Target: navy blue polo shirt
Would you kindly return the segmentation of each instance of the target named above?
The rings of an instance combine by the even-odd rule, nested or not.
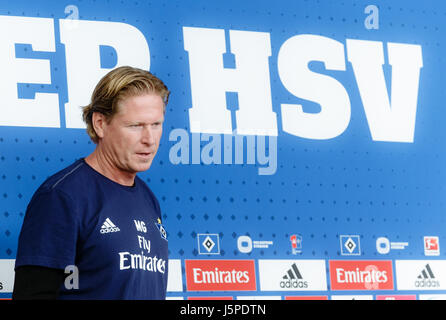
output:
[[[23,265],[34,265],[67,270],[71,276],[75,266],[78,272],[78,286],[62,284],[60,299],[165,299],[167,286],[168,264],[168,244],[165,230],[161,222],[161,215],[159,203],[150,188],[137,176],[133,187],[123,186],[103,176],[88,165],[85,160],[81,159],[47,179],[34,194],[28,206],[19,238],[16,262],[16,268]]]

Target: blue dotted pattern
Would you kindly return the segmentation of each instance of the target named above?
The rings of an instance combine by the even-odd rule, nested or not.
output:
[[[176,259],[192,259],[204,257],[198,255],[197,233],[218,233],[220,240],[220,259],[237,259],[341,259],[339,235],[358,234],[361,240],[361,259],[425,259],[422,240],[424,235],[438,235],[440,239],[440,259],[445,257],[445,209],[444,190],[446,154],[442,146],[445,139],[443,73],[446,5],[434,0],[418,1],[320,1],[316,0],[284,1],[277,6],[268,1],[115,1],[78,0],[67,3],[44,1],[0,1],[0,15],[43,17],[58,19],[65,18],[64,8],[71,3],[79,8],[80,19],[129,23],[142,31],[148,42],[151,54],[151,70],[166,82],[172,94],[167,110],[163,137],[158,155],[149,171],[140,174],[159,198],[169,239],[170,257]],[[225,29],[227,38],[229,29],[268,32],[271,36],[272,53],[270,64],[273,109],[278,115],[278,165],[276,175],[262,176],[257,174],[258,165],[172,165],[169,160],[169,150],[173,143],[167,139],[172,129],[189,127],[188,110],[192,106],[188,57],[183,44],[182,26]],[[281,132],[280,104],[285,103],[302,103],[307,109],[312,107],[311,102],[303,101],[286,91],[277,73],[277,54],[283,42],[294,35],[306,33],[326,36],[344,43],[347,38],[416,44],[422,45],[424,66],[421,71],[415,137],[414,143],[388,143],[372,141],[351,65],[347,63],[345,72],[326,71],[320,63],[309,64],[314,71],[332,76],[345,86],[351,101],[351,119],[349,127],[341,136],[327,141],[306,140]],[[83,130],[66,129],[63,109],[67,99],[67,90],[64,48],[59,39],[58,23],[55,23],[56,53],[33,53],[30,45],[16,44],[16,57],[49,59],[51,63],[51,85],[18,85],[19,97],[28,99],[36,92],[55,92],[59,94],[62,129],[39,128],[0,127],[0,259],[14,259],[16,254],[17,241],[27,204],[36,188],[50,175],[91,152],[95,148]],[[248,234],[254,240],[274,241],[270,248],[254,250],[249,255],[237,251],[237,237]],[[384,256],[377,253],[375,243],[379,236],[385,236],[394,241],[408,241],[407,249]],[[367,30],[364,26],[364,7],[374,3],[379,9],[379,30]],[[105,46],[101,51],[101,66],[112,67],[116,62],[116,51]],[[299,256],[292,255],[289,237],[297,233],[303,236],[303,250]],[[237,106],[237,94],[227,94],[228,107]],[[234,63],[230,54],[225,54],[225,67],[233,67]],[[389,84],[390,70],[385,66],[386,79]]]

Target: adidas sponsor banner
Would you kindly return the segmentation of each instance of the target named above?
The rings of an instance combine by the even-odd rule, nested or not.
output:
[[[0,259],[0,293],[12,293],[13,289],[14,279],[15,271],[14,273],[15,259]]]
[[[182,274],[181,267],[181,260],[177,259],[169,259],[168,262],[168,275],[167,292],[182,292],[183,290]]]
[[[392,261],[388,260],[329,260],[331,288],[333,290],[394,290]]]
[[[323,291],[327,290],[326,271],[326,267],[325,260],[265,260],[258,260],[260,287],[261,291]]]
[[[254,260],[185,260],[186,281],[187,291],[257,291],[255,268]]]
[[[440,260],[396,260],[395,263],[396,270],[397,290],[446,290],[446,261]]]

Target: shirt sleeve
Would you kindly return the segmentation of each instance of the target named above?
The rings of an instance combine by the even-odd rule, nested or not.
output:
[[[63,270],[49,268],[38,266],[19,266],[15,272],[15,278],[12,299],[15,300],[50,300],[57,299],[59,295],[60,289],[64,281],[65,275]]]
[[[19,237],[15,268],[25,265],[33,265],[59,269],[65,269],[67,265],[75,265],[76,247],[79,226],[77,212],[75,204],[67,194],[57,189],[52,189],[42,192],[37,192],[29,203]]]

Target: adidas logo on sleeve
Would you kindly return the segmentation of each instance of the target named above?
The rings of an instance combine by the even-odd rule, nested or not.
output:
[[[104,222],[100,230],[101,234],[109,233],[114,232],[119,232],[120,230],[108,217]]]

